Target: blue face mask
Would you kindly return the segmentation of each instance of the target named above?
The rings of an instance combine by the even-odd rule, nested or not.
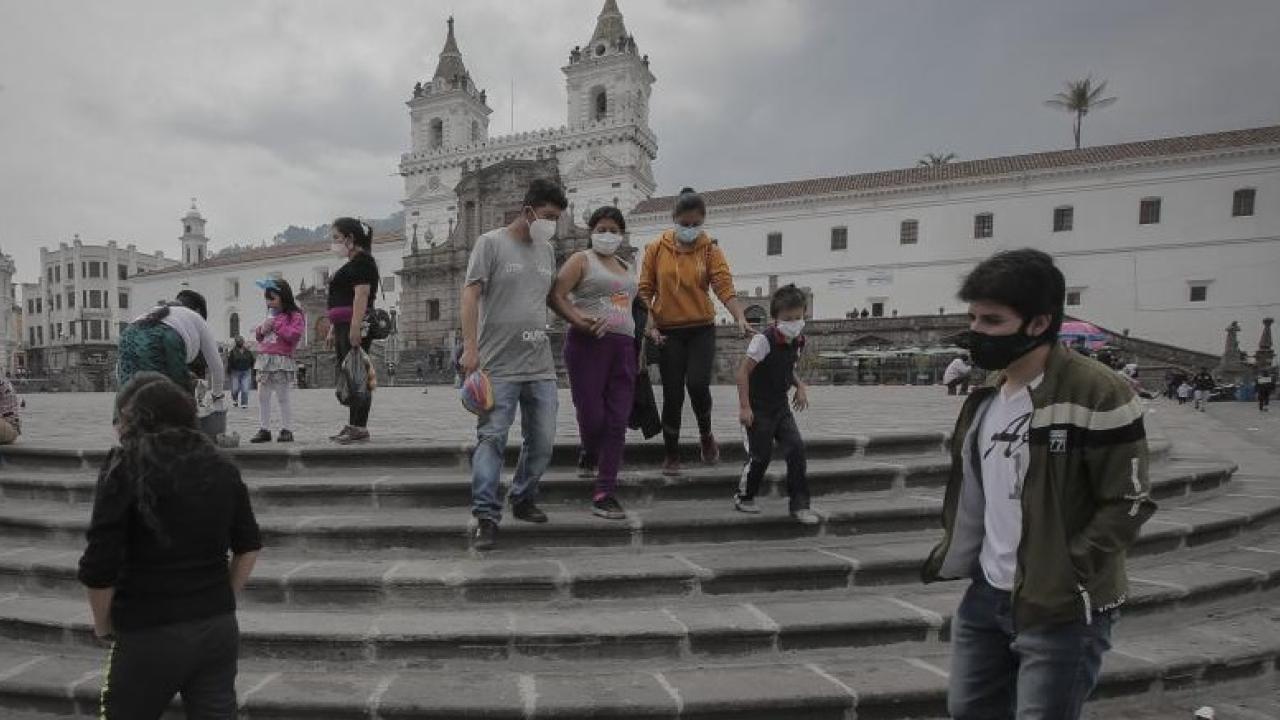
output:
[[[686,244],[690,244],[696,241],[701,232],[701,227],[678,226],[676,229],[676,236],[679,241]]]

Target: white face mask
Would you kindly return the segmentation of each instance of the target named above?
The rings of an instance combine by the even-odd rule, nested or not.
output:
[[[613,256],[623,242],[623,237],[619,234],[609,232],[593,233],[591,237],[592,243],[592,249],[599,254],[605,256]]]
[[[804,328],[806,322],[802,319],[797,320],[779,321],[777,326],[782,335],[788,339],[793,339],[799,336]]]
[[[529,232],[532,239],[537,242],[548,242],[555,236],[557,222],[552,220],[534,217],[536,218],[529,222]]]
[[[676,236],[679,241],[685,244],[690,244],[696,241],[702,231],[701,226],[676,226]]]
[[[349,253],[345,243],[333,242],[335,243],[331,243],[331,252],[335,255],[341,258],[348,258]]]

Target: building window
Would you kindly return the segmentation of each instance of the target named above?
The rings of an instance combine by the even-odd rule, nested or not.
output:
[[[389,276],[382,278],[380,288],[382,292],[395,292],[395,284],[396,280],[395,276]]]
[[[443,121],[439,118],[433,118],[429,123],[429,149],[438,149],[443,147]]]
[[[60,339],[63,335],[63,324],[60,322],[55,324],[55,338]]]
[[[202,246],[197,248],[197,252],[198,262],[202,262],[205,258],[204,251],[204,247]]]
[[[1232,217],[1254,216],[1254,206],[1256,190],[1252,188],[1243,188],[1235,191],[1233,195],[1232,212]]]
[[[871,317],[883,317],[884,313],[885,303],[882,301],[873,301],[871,304]]]
[[[128,293],[124,292],[120,292],[118,295],[118,303],[120,309],[129,309],[129,297]]]
[[[68,281],[74,280],[74,263],[66,263],[66,276]]]
[[[427,321],[438,321],[440,318],[440,301],[435,299],[427,300]]]
[[[240,288],[238,278],[228,278],[225,282],[225,299],[230,300],[238,300],[240,296]]]
[[[35,310],[37,314],[43,314],[43,307],[42,298],[36,298],[35,303],[36,301]]]
[[[101,295],[99,291],[94,290],[89,292],[89,298],[90,302],[89,307],[93,309],[98,309],[102,307],[101,299]]]
[[[918,243],[918,233],[919,225],[918,220],[912,219],[907,219],[900,222],[900,244],[905,245]]]
[[[1160,222],[1161,204],[1161,198],[1146,198],[1141,200],[1140,205],[1140,211],[1139,224],[1157,224]]]
[[[47,282],[51,285],[54,281],[54,271],[52,266],[46,268]]]
[[[1074,211],[1072,206],[1062,206],[1054,209],[1053,216],[1053,232],[1065,232],[1072,231]]]
[[[117,270],[118,268],[118,279],[123,281],[128,279],[128,266],[125,264],[119,264]]]
[[[54,274],[54,278],[55,282],[61,282],[61,264],[53,266]]]
[[[607,92],[602,88],[596,92],[594,99],[594,120],[599,121],[606,119],[608,112]]]
[[[95,340],[102,340],[102,321],[98,320],[92,320],[89,327],[90,331],[90,339]]]
[[[89,263],[89,273],[88,277],[92,279],[101,277],[101,266],[98,262]]]
[[[773,256],[782,254],[782,233],[769,233],[767,236],[767,243],[766,254],[769,256]]]
[[[75,308],[76,304],[76,296],[73,290],[67,293],[67,308]]]
[[[847,250],[848,246],[848,231],[847,227],[835,227],[831,229],[830,246],[832,251],[838,251]]]
[[[35,335],[35,328],[29,327],[28,329],[29,333],[28,344],[33,346],[36,344]]]
[[[1073,307],[1082,305],[1082,299],[1083,289],[1075,288],[1077,289],[1068,289],[1066,292],[1065,302],[1066,306]]]
[[[993,237],[994,223],[994,218],[992,213],[982,213],[974,215],[974,238],[977,239],[989,238]]]
[[[88,278],[87,266],[87,262],[81,260],[81,275],[80,273],[81,278]]]
[[[1208,285],[1207,283],[1194,283],[1189,286],[1189,302],[1206,302]]]
[[[55,304],[55,309],[60,310],[62,309],[62,294],[57,294],[59,295],[54,296]]]
[[[229,317],[229,336],[233,338],[240,336],[240,319],[238,313],[232,312]]]
[[[476,120],[471,123],[471,143],[477,143],[481,142],[482,136],[479,123]]]

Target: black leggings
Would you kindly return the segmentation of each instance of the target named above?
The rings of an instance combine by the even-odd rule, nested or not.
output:
[[[336,368],[340,370],[342,362],[351,349],[348,335],[350,328],[350,323],[334,323],[333,328],[336,356]],[[366,428],[371,409],[372,398],[373,392],[366,394],[363,402],[353,404],[349,406],[349,425],[360,428]],[[371,340],[367,337],[362,339],[361,346],[368,353],[371,346]]]
[[[674,456],[678,454],[685,390],[687,390],[700,433],[705,436],[711,433],[711,417],[712,403],[710,383],[716,343],[715,326],[703,326],[662,331],[667,341],[661,346],[659,364],[663,387],[662,423],[664,443],[668,455]]]
[[[191,720],[233,720],[237,717],[236,684],[239,633],[234,613],[227,613],[205,619],[187,621],[139,630],[119,631],[111,650],[100,696],[100,717],[110,720],[158,720],[175,695],[181,694],[187,717]]]

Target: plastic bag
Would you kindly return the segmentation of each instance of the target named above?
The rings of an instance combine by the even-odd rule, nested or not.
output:
[[[341,404],[349,406],[363,401],[372,391],[376,384],[372,363],[367,353],[361,347],[353,347],[344,358],[338,369],[335,392],[337,399]]]

